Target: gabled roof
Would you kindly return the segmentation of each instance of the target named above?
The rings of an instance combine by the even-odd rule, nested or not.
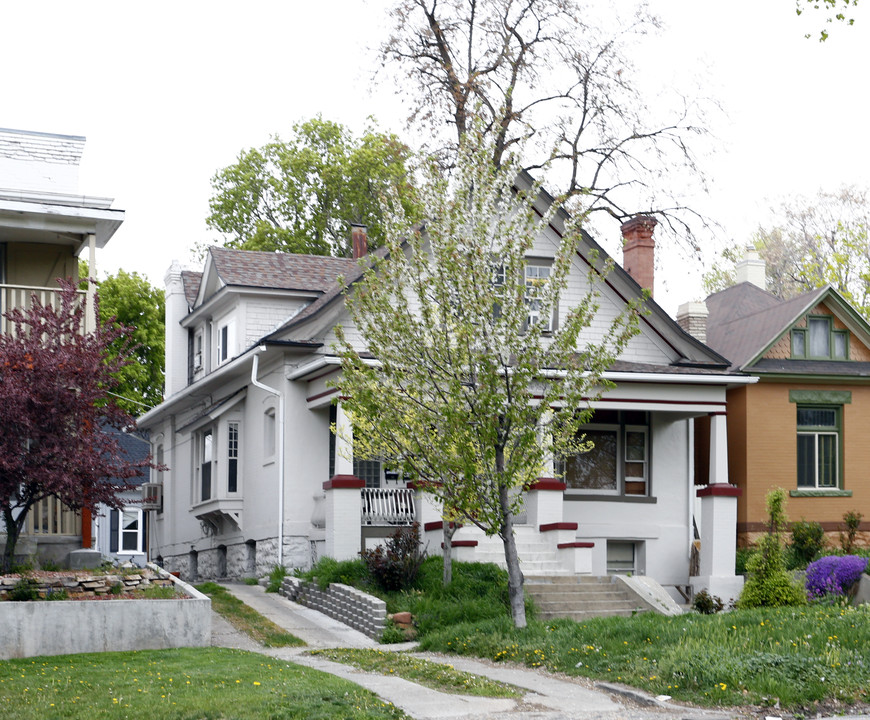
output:
[[[331,289],[340,275],[348,275],[356,270],[356,262],[350,259],[311,255],[239,250],[211,246],[203,273],[199,274],[198,282],[193,276],[185,280],[185,293],[191,306],[202,304],[210,296],[223,287],[251,288],[321,294]],[[191,291],[196,284],[195,302],[190,302],[188,291],[188,279]]]
[[[195,304],[198,294],[202,278],[202,272],[197,272],[184,270],[181,273],[183,288],[188,307],[192,308]]]
[[[870,326],[832,286],[828,285],[784,301],[748,282],[744,282],[707,297],[707,342],[713,349],[731,359],[733,370],[753,370],[784,373],[789,372],[797,373],[862,375],[866,372],[865,363],[849,363],[812,360],[772,360],[762,358],[770,347],[787,333],[808,312],[822,302],[866,344],[870,341]]]

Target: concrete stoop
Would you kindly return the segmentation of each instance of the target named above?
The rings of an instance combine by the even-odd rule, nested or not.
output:
[[[620,576],[526,576],[524,585],[526,592],[535,601],[540,619],[566,618],[581,621],[594,617],[631,616],[637,613],[654,611],[666,614],[675,614],[679,612],[678,606],[671,601],[673,607],[664,608],[638,592]]]

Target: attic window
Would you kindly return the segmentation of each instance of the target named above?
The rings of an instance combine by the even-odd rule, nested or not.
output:
[[[833,325],[833,318],[829,316],[810,316],[807,321],[807,328],[794,328],[791,332],[791,352],[792,358],[807,359],[827,359],[844,360],[848,359],[848,330],[834,330]]]

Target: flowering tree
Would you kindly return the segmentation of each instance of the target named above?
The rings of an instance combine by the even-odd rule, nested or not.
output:
[[[601,376],[638,328],[633,305],[601,334],[588,331],[599,307],[592,277],[589,291],[568,309],[560,304],[580,239],[579,224],[570,220],[557,244],[548,279],[527,284],[524,269],[534,242],[555,219],[559,203],[535,206],[541,197],[537,184],[525,191],[517,189],[518,164],[506,155],[499,169],[490,162],[492,147],[475,131],[464,137],[452,178],[446,179],[433,167],[421,194],[426,226],[411,227],[400,212],[388,216],[385,254],[374,260],[359,282],[347,291],[347,307],[369,355],[364,355],[338,327],[338,346],[343,374],[338,383],[354,427],[354,455],[394,458],[411,477],[423,480],[445,508],[447,519],[471,523],[503,541],[513,622],[519,627],[525,626],[523,585],[513,528],[514,517],[522,504],[522,490],[540,477],[550,457],[576,453],[584,444],[577,441],[577,429],[589,416],[589,403],[607,386]],[[530,322],[532,307],[539,318],[548,318],[560,307],[559,324],[550,332],[545,322]]]
[[[74,287],[66,282],[58,294],[58,306],[42,305],[34,296],[28,309],[13,309],[4,314],[11,325],[9,332],[0,336],[0,468],[0,507],[6,531],[6,547],[1,561],[4,572],[11,567],[15,548],[29,510],[39,501],[53,496],[70,508],[95,510],[100,503],[119,508],[118,493],[129,488],[123,481],[138,475],[151,461],[130,461],[122,452],[116,437],[105,429],[129,430],[135,427],[135,419],[118,407],[110,393],[117,385],[116,373],[126,362],[127,352],[108,352],[108,347],[128,334],[124,328],[99,325],[95,332],[83,333],[84,308]]]

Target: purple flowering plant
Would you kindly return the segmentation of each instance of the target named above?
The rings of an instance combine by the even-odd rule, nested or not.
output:
[[[827,596],[840,597],[847,595],[868,566],[868,559],[863,557],[851,556],[826,556],[809,564],[806,573],[806,589],[810,599],[820,599]]]

